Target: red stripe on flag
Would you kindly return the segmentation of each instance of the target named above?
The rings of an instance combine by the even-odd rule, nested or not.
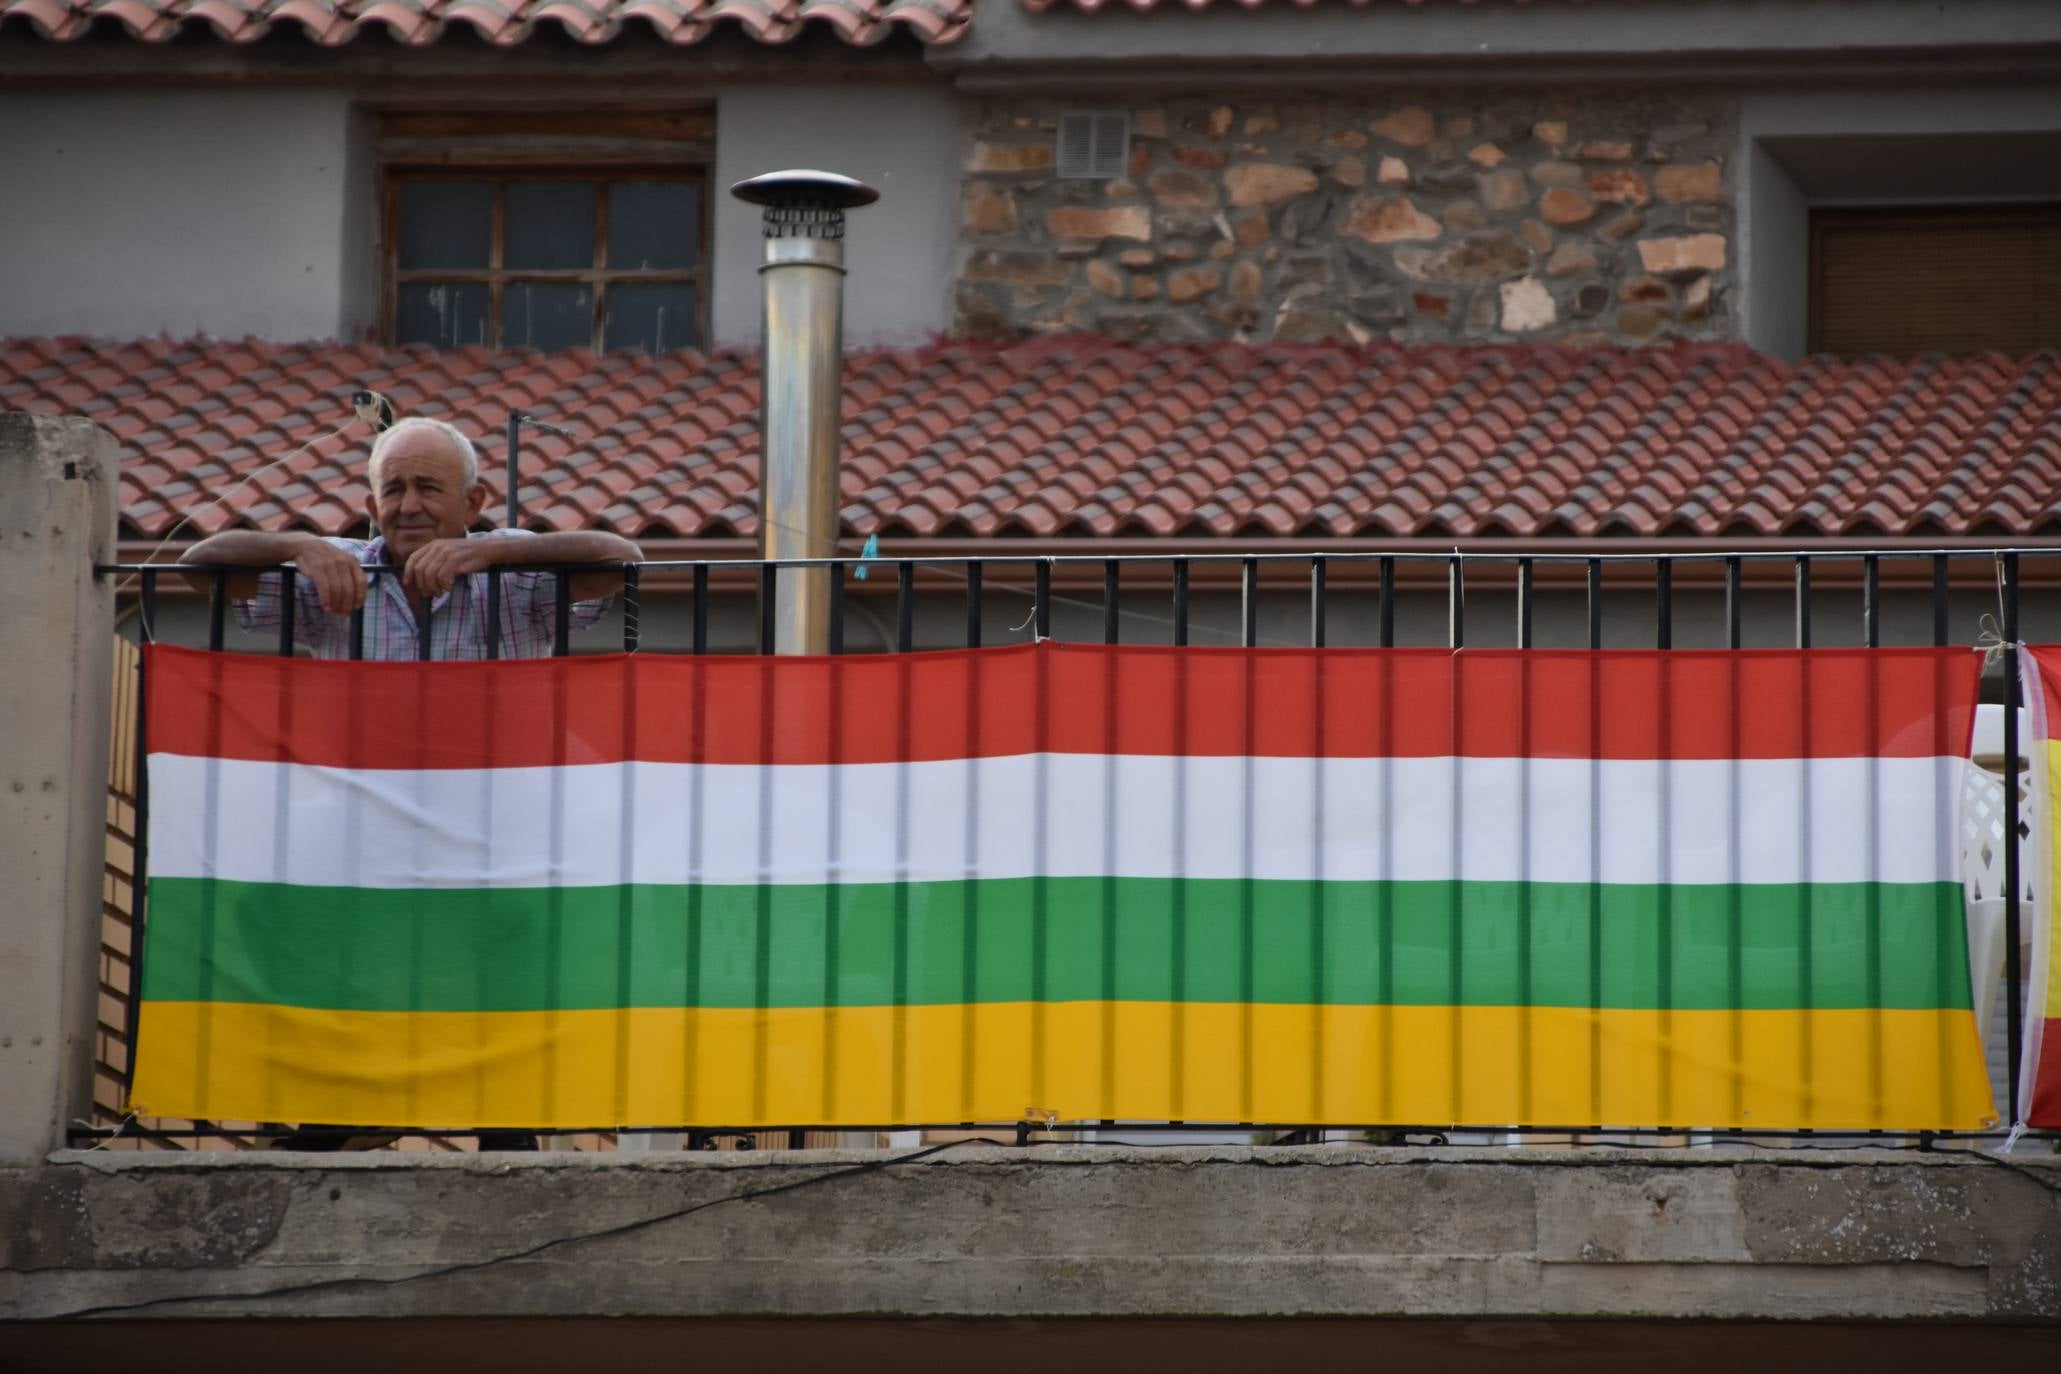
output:
[[[2035,647],[2028,646],[2027,651],[2035,662],[2042,691],[2047,718],[2051,722],[2061,721],[2061,646]]]
[[[2036,1079],[2032,1084],[2026,1125],[2037,1128],[2061,1129],[2061,1019],[2045,1019],[2041,1027]]]
[[[625,655],[483,663],[326,663],[153,646],[149,649],[151,751],[375,769],[481,768],[623,761],[808,764],[940,759],[1035,752],[1354,757],[1413,756],[1675,758],[1916,757],[1968,752],[1980,662],[1970,649],[1674,651],[1316,650],[1076,646],[1049,644],[948,652],[815,658]]]

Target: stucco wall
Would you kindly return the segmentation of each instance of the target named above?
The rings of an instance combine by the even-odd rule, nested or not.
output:
[[[820,84],[736,87],[718,94],[716,168],[711,183],[715,235],[712,334],[718,344],[754,345],[759,339],[760,210],[728,196],[729,184],[763,172],[799,166],[834,171],[868,182],[881,192],[881,202],[851,214],[846,241],[845,335],[849,345],[914,343],[946,328],[949,273],[957,231],[956,167],[961,137],[961,100],[945,86]]]
[[[345,92],[248,89],[127,91],[94,89],[0,91],[0,336],[69,333],[125,338],[153,334],[309,339],[358,336],[372,317],[371,256],[375,230],[362,137]]]
[[[353,90],[167,89],[112,94],[99,89],[0,92],[0,336],[70,333],[126,339],[155,333],[296,340],[363,337],[379,318],[377,167],[366,103]],[[710,184],[714,230],[712,336],[721,343],[754,344],[759,337],[759,212],[728,197],[730,182],[783,167],[818,166],[866,179],[882,191],[881,204],[853,216],[848,243],[847,339],[855,345],[913,342],[943,329],[956,222],[960,100],[941,84],[782,84],[717,91],[717,162]]]

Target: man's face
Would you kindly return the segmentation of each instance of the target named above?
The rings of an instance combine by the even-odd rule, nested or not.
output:
[[[381,532],[395,561],[404,562],[416,550],[436,539],[462,537],[484,506],[488,493],[484,484],[463,485],[463,461],[447,437],[435,430],[423,429],[406,432],[384,452],[372,478],[375,485],[367,503],[368,514]]]

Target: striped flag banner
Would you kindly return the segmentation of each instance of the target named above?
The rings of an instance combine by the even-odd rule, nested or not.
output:
[[[2031,705],[2032,731],[2028,746],[2042,844],[2022,859],[2034,875],[2035,902],[2023,914],[2031,928],[2031,958],[2026,972],[2024,1034],[2016,1120],[2023,1125],[2061,1130],[2061,961],[2055,957],[2055,892],[2061,877],[2061,843],[2057,843],[2057,799],[2061,799],[2061,742],[2053,738],[2054,723],[2061,718],[2061,647],[2030,647],[2021,658],[2028,679],[2024,699]]]
[[[150,881],[136,1108],[158,1115],[401,1126],[877,1125],[1025,1119],[1787,1128],[1981,1128],[1995,1119],[1973,1017],[1955,833],[1980,665],[1972,650],[1549,652],[1092,647],[1049,643],[957,652],[827,658],[627,656],[493,663],[337,663],[150,649]]]

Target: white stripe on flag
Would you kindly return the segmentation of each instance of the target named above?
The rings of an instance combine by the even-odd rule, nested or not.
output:
[[[1045,875],[1360,880],[1375,879],[1710,884],[1958,881],[1952,835],[1964,767],[1960,758],[1646,761],[1539,759],[1529,761],[1529,843],[1521,853],[1522,759],[1313,759],[1048,755],[1043,845],[1032,811],[1036,755],[905,764],[749,766],[632,763],[493,770],[365,771],[152,754],[151,856],[153,875],[371,888],[715,883],[719,884],[920,881],[1036,876],[1039,851]],[[209,855],[200,798],[211,766],[219,769],[218,855]],[[290,812],[276,807],[281,770],[292,771]],[[766,787],[773,834],[763,850],[758,827]],[[626,796],[636,829],[626,846],[619,828]],[[693,815],[695,772],[701,773],[703,815]],[[1740,834],[1731,836],[1731,796],[1737,786]],[[897,814],[918,818],[898,837]],[[1592,824],[1601,864],[1591,872]],[[967,819],[978,845],[968,862]],[[1384,825],[1383,792],[1396,800]]]

